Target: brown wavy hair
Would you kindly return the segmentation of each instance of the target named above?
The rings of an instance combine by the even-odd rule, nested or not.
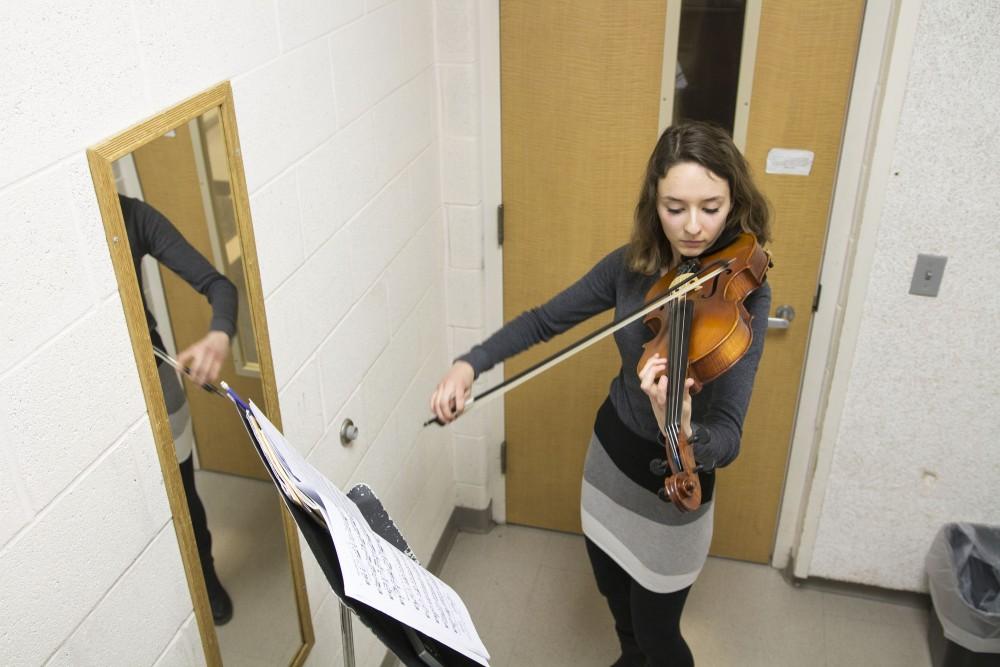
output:
[[[761,245],[770,240],[771,209],[768,202],[752,180],[749,165],[728,134],[718,126],[703,122],[685,122],[667,128],[660,137],[649,159],[635,210],[632,234],[626,253],[627,266],[633,271],[650,275],[669,265],[673,259],[673,251],[663,231],[657,211],[657,184],[674,165],[687,162],[701,165],[717,176],[726,180],[729,186],[732,205],[719,239],[727,238],[739,231],[753,233]]]

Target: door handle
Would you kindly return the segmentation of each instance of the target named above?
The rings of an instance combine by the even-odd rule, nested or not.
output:
[[[789,305],[780,305],[775,312],[775,317],[768,317],[768,329],[788,329],[792,320],[795,318],[795,310]]]

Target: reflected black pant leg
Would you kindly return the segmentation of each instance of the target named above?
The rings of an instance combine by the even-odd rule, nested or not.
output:
[[[212,538],[208,527],[205,509],[196,488],[193,464],[193,456],[190,456],[179,464],[180,470],[192,524],[193,531],[208,591],[211,596],[214,586],[221,586],[215,571],[212,553]]]
[[[615,626],[623,653],[614,667],[694,667],[693,657],[680,631],[680,619],[690,587],[670,593],[655,593],[641,586],[612,559],[587,538],[586,543],[598,588],[607,600],[615,621]]]

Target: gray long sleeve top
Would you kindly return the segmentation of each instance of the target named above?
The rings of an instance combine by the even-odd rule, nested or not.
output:
[[[539,342],[543,342],[598,313],[614,306],[616,322],[642,306],[647,292],[660,276],[635,273],[626,267],[624,245],[607,255],[579,280],[543,305],[524,312],[460,358],[471,364],[477,376],[495,365]],[[753,342],[745,355],[729,371],[706,385],[692,400],[692,421],[710,431],[711,441],[695,445],[696,458],[708,468],[725,466],[735,459],[739,451],[743,423],[763,347],[771,298],[770,286],[766,282],[746,298],[745,305],[752,317]],[[622,361],[618,374],[611,381],[609,396],[619,418],[634,433],[648,440],[654,440],[659,431],[648,397],[641,389],[636,367],[643,351],[642,346],[651,336],[642,321],[637,321],[615,332],[614,336]]]
[[[212,318],[208,329],[222,331],[232,337],[236,331],[238,295],[235,285],[218,271],[212,264],[191,245],[169,220],[153,207],[140,200],[119,195],[129,245],[145,307],[145,298],[142,288],[142,276],[140,265],[143,256],[149,254],[184,280],[194,289],[206,297],[212,307]],[[156,321],[147,306],[145,310],[148,325],[151,332],[156,330]]]

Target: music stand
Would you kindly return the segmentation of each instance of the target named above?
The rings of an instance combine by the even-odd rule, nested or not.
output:
[[[397,619],[364,603],[346,596],[336,549],[326,526],[315,519],[282,491],[281,484],[254,436],[244,410],[240,409],[242,401],[237,404],[235,394],[231,394],[249,437],[277,491],[306,541],[332,589],[343,605],[355,613],[382,643],[408,667],[479,667],[478,663],[447,646],[419,632]],[[381,537],[416,561],[414,555],[377,497],[367,485],[356,485],[347,495],[358,507],[370,528]],[[345,655],[349,647],[344,645]]]
[[[290,512],[326,577],[333,591],[344,605],[353,611],[357,616],[381,641],[394,654],[408,667],[479,667],[476,662],[445,645],[414,630],[400,621],[374,608],[345,596],[343,582],[336,550],[325,527],[318,523],[308,514],[281,494]],[[359,508],[371,528],[395,547],[413,557],[405,540],[393,523],[379,500],[366,485],[354,486],[347,495]]]

